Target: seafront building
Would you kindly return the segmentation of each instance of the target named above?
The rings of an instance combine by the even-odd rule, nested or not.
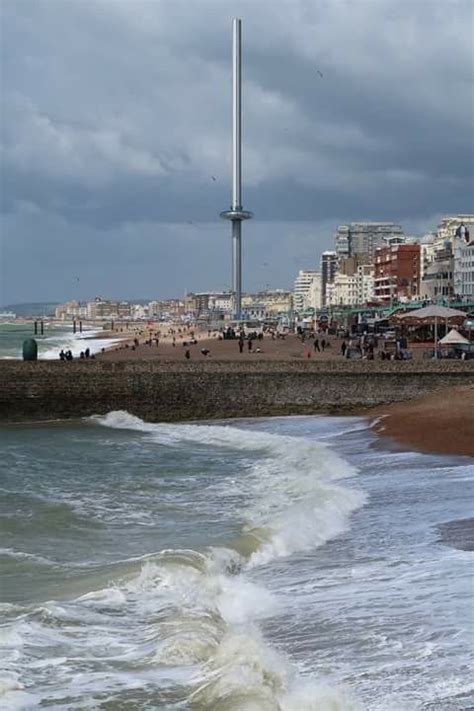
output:
[[[461,301],[474,301],[474,239],[469,243],[465,243],[457,238],[454,248],[454,262],[453,273],[454,291]]]
[[[420,272],[420,244],[391,244],[390,246],[378,247],[375,254],[374,265],[374,294],[375,300],[384,303],[392,303],[396,301],[406,302],[416,298],[419,294]]]
[[[468,302],[474,300],[474,215],[468,214],[443,217],[436,231],[420,237],[406,234],[401,226],[393,222],[353,222],[339,226],[334,234],[335,250],[323,252],[321,256],[321,311],[336,307],[351,307],[369,305],[385,305],[423,301],[461,301]],[[315,272],[308,270],[300,272],[295,283],[295,311],[304,311],[308,306],[309,285]]]
[[[333,281],[338,269],[338,256],[336,251],[325,250],[321,256],[321,263],[320,267],[321,271],[321,300],[323,307],[327,302],[327,295],[328,285],[332,284]]]
[[[300,270],[294,284],[293,295],[293,302],[294,308],[298,313],[308,308],[310,292],[311,287],[314,281],[321,283],[321,274],[315,270]]]
[[[241,295],[242,318],[253,320],[265,320],[286,319],[287,323],[297,316],[313,313],[328,318],[338,309],[357,309],[395,306],[399,303],[423,302],[459,302],[470,303],[474,301],[474,214],[443,217],[436,230],[420,237],[406,235],[400,225],[390,222],[355,222],[339,226],[334,234],[336,250],[325,250],[321,255],[318,268],[300,270],[295,280],[293,290],[269,289]],[[161,321],[197,320],[210,323],[232,320],[235,306],[232,291],[207,291],[187,294],[184,299],[155,300],[139,304],[110,300],[99,297],[87,303],[71,300],[56,307],[55,317],[62,320],[85,319],[93,322],[146,320],[151,319]]]
[[[55,308],[55,318],[62,320],[74,318],[81,319],[87,318],[87,305],[75,300],[72,300],[60,305]]]
[[[358,255],[367,255],[371,258],[375,256],[375,252],[376,248],[384,245],[396,243],[402,243],[406,240],[402,227],[392,222],[353,222],[348,225],[342,225],[338,227],[335,235],[336,251],[339,260],[348,257]]]

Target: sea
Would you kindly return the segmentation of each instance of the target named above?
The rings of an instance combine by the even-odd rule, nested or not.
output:
[[[471,673],[474,632],[472,552],[442,533],[446,527],[471,515],[474,474],[473,459],[412,452],[374,434],[365,419],[354,417],[292,417],[177,424],[150,424],[122,410],[81,420],[5,426],[1,429],[0,498],[0,709],[28,709],[133,711],[139,709],[234,711],[453,711],[474,709],[474,679]]]
[[[102,338],[100,330],[89,329],[79,333],[74,334],[72,325],[58,325],[45,321],[44,326],[44,334],[40,335],[40,320],[38,320],[38,335],[34,335],[34,323],[0,323],[0,359],[22,359],[23,342],[34,337],[38,345],[38,358],[42,360],[58,359],[60,350],[70,350],[75,358],[80,356],[80,352],[88,348],[91,354],[99,352],[104,347],[109,347],[115,344],[119,339]]]

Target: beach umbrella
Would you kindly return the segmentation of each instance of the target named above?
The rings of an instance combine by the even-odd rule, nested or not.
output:
[[[455,329],[451,329],[445,336],[438,342],[443,345],[468,344],[469,340],[467,339]]]
[[[438,319],[444,319],[447,323],[452,320],[460,322],[466,318],[466,313],[462,311],[434,304],[402,314],[397,314],[396,318],[403,323],[423,323],[434,324],[435,358],[437,358],[438,330]]]

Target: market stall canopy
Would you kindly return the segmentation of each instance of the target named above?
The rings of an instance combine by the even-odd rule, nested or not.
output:
[[[438,319],[450,320],[453,319],[464,319],[468,316],[465,312],[447,307],[435,305],[431,305],[402,314],[398,314],[394,317],[400,320],[407,320],[432,322]]]
[[[467,339],[455,329],[452,329],[438,342],[442,345],[448,345],[465,344],[469,343],[468,339]]]

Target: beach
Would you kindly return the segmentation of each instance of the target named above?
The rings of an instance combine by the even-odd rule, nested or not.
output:
[[[374,419],[373,429],[378,434],[390,437],[401,444],[424,451],[445,454],[454,454],[474,457],[474,385],[443,389],[426,396],[409,401],[380,406],[369,412],[367,416]]]

